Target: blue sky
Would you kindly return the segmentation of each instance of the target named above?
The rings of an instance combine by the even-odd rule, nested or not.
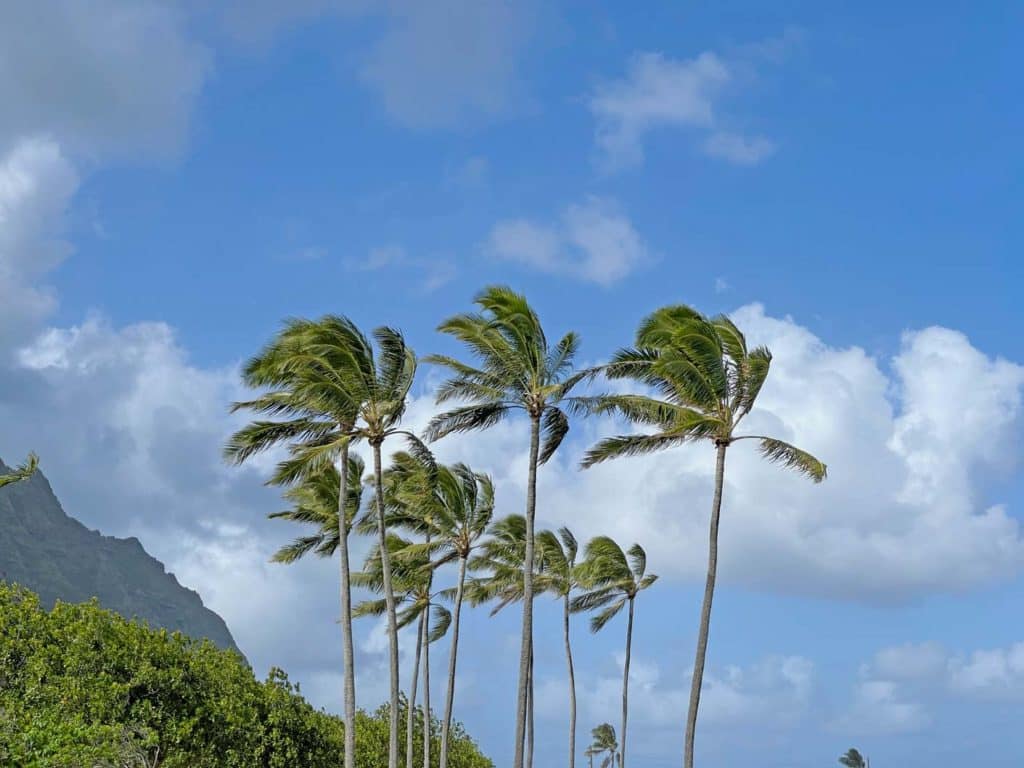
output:
[[[225,405],[240,394],[236,368],[287,316],[345,312],[363,326],[399,325],[420,353],[454,349],[432,329],[488,282],[506,282],[528,293],[552,332],[581,332],[584,362],[598,362],[627,340],[643,314],[670,301],[731,313],[776,353],[774,383],[764,392],[760,424],[821,454],[832,477],[818,489],[736,452],[725,497],[722,586],[715,612],[699,753],[704,765],[822,766],[855,744],[881,765],[922,766],[951,761],[1007,767],[1023,752],[1024,652],[1020,464],[1024,347],[1020,335],[1021,165],[1021,9],[1015,5],[770,3],[648,4],[642,14],[621,4],[317,0],[219,4],[51,0],[0,9],[0,456],[10,460],[35,447],[68,512],[111,535],[135,535],[226,619],[256,667],[285,666],[317,704],[336,709],[341,692],[330,564],[281,569],[265,560],[290,533],[262,519],[281,503],[259,485],[266,466],[237,471],[219,464],[220,444],[236,424]],[[649,768],[678,763],[700,588],[711,458],[699,449],[576,473],[578,455],[614,423],[577,424],[560,457],[542,473],[541,522],[645,544],[661,580],[639,606],[630,735],[633,766]],[[455,711],[500,766],[508,761],[516,617],[470,614]],[[525,433],[514,423],[481,437],[441,443],[439,455],[495,474],[502,513],[521,510]],[[577,628],[583,732],[617,715],[622,627],[615,623],[595,638]],[[543,607],[538,648],[538,768],[562,764],[564,672],[555,606]],[[361,704],[372,707],[386,695],[380,628],[360,628]],[[437,373],[424,369],[408,421],[426,423]]]

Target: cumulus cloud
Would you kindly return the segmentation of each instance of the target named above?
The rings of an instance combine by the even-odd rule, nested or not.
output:
[[[965,653],[953,652],[934,642],[887,647],[877,652],[872,659],[861,666],[850,707],[834,724],[837,729],[855,733],[895,733],[922,730],[933,722],[934,712],[948,702],[964,703],[1024,701],[1024,641],[1001,648],[979,649]]]
[[[55,142],[47,137],[21,140],[0,160],[0,350],[36,326],[55,306],[55,297],[39,282],[69,255],[72,246],[62,238],[66,209],[78,186],[78,176]]]
[[[142,152],[164,155],[176,153],[186,136],[192,104],[210,64],[209,53],[186,34],[184,14],[174,5],[154,0],[99,0],[87,4],[66,0],[45,0],[34,3],[0,3],[0,147],[18,137],[46,132],[74,153],[119,155]]]
[[[488,253],[499,260],[515,263],[541,272],[564,275],[606,286],[610,285],[625,277],[650,258],[649,250],[630,220],[613,201],[590,196],[581,203],[568,206],[556,224],[545,224],[526,219],[513,219],[500,222],[492,229],[485,248]]]
[[[675,59],[661,53],[643,52],[633,56],[623,77],[600,84],[590,96],[589,106],[596,122],[596,139],[603,163],[611,171],[641,164],[644,156],[644,140],[649,133],[660,128],[687,128],[701,132],[711,131],[703,143],[703,151],[710,156],[741,165],[753,165],[767,158],[774,151],[774,143],[763,137],[750,137],[720,129],[716,106],[723,90],[736,76],[736,64],[713,52],[706,51],[691,59]]]
[[[877,360],[858,347],[831,347],[793,319],[769,317],[760,305],[748,305],[731,314],[753,343],[769,345],[775,355],[772,373],[743,431],[773,435],[807,448],[829,464],[829,478],[819,486],[764,461],[749,444],[736,444],[727,459],[720,560],[722,581],[763,590],[837,598],[888,602],[926,593],[956,591],[1011,578],[1024,566],[1024,545],[1017,521],[1001,506],[979,506],[979,483],[996,479],[1017,456],[1015,436],[1019,434],[1024,367],[986,356],[957,331],[935,328],[906,333],[892,361]],[[540,518],[544,525],[557,526],[571,520],[578,537],[605,533],[623,541],[638,541],[647,548],[651,570],[671,580],[699,581],[703,574],[714,461],[710,447],[697,445],[646,457],[618,460],[582,472],[575,469],[583,451],[600,437],[625,427],[608,421],[577,422],[564,448],[540,473]],[[515,422],[469,438],[450,437],[437,445],[442,457],[474,456],[474,464],[496,472],[499,498],[521,498],[526,457],[524,432]],[[410,419],[425,422],[433,403],[426,396],[410,410]],[[951,413],[973,414],[953,428]]]

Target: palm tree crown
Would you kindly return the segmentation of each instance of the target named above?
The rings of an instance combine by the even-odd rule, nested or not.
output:
[[[724,446],[740,440],[756,439],[765,458],[801,472],[818,483],[826,477],[826,466],[812,455],[784,441],[761,435],[735,435],[735,430],[754,405],[769,372],[772,355],[766,347],[748,348],[744,335],[727,316],[709,319],[684,304],[662,308],[645,319],[636,333],[636,346],[618,351],[603,372],[611,379],[631,378],[661,396],[641,394],[604,395],[586,400],[587,409],[601,413],[616,413],[637,424],[655,430],[649,434],[620,435],[602,440],[584,456],[584,468],[616,457],[648,453],[703,439]]]
[[[584,560],[579,569],[579,579],[586,592],[572,601],[573,611],[600,611],[591,618],[590,627],[592,632],[598,632],[643,590],[654,584],[659,576],[646,573],[647,560],[645,551],[639,544],[635,544],[626,552],[610,537],[600,536],[591,540],[586,546]]]
[[[328,465],[317,474],[309,477],[286,491],[284,497],[294,505],[287,510],[270,514],[270,519],[281,519],[316,527],[314,533],[297,538],[277,551],[272,558],[273,562],[292,563],[312,552],[321,557],[332,557],[337,551],[340,539],[338,510],[341,472],[333,465]],[[345,528],[349,531],[362,505],[364,461],[357,455],[349,455],[346,476],[348,490],[345,508]]]

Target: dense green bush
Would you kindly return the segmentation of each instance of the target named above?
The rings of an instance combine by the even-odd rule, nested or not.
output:
[[[258,768],[334,768],[342,763],[343,723],[337,718],[311,707],[281,670],[272,670],[266,682],[259,682],[239,654],[123,619],[95,604],[59,604],[51,611],[43,610],[32,592],[0,583],[0,765],[28,768]],[[372,715],[358,713],[356,765],[367,768],[387,765],[387,708]],[[460,728],[453,746],[451,768],[494,768]]]

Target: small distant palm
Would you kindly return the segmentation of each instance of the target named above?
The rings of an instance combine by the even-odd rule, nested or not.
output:
[[[610,724],[603,723],[592,730],[592,743],[585,753],[591,761],[593,757],[604,756],[598,768],[614,768],[622,764],[619,752],[619,746],[614,727]]]
[[[869,762],[861,754],[858,750],[851,748],[844,755],[839,758],[838,762],[848,768],[868,768]]]
[[[658,575],[646,573],[647,559],[645,551],[638,543],[625,552],[614,540],[606,536],[598,536],[586,545],[584,561],[578,568],[579,583],[585,592],[572,600],[572,610],[577,611],[598,611],[591,619],[591,632],[597,632],[628,606],[622,695],[621,744],[619,754],[619,765],[625,765],[628,712],[628,690],[635,603],[637,595],[655,583]]]

